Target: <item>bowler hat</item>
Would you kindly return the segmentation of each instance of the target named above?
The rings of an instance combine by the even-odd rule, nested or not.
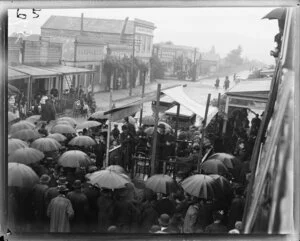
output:
[[[57,187],[57,188],[60,193],[67,192],[70,190],[64,185],[61,185]]]
[[[158,129],[159,128],[165,129],[165,125],[161,123],[161,124],[158,125]]]
[[[160,225],[164,226],[168,226],[170,221],[170,218],[168,214],[161,214],[158,220],[160,224]]]
[[[88,167],[88,172],[90,173],[96,171],[97,171],[97,167],[93,165]]]
[[[66,177],[59,177],[58,181],[57,179],[57,184],[60,185],[67,185],[68,183],[66,179]]]
[[[80,189],[82,186],[82,184],[80,180],[75,180],[72,186],[74,189]]]
[[[43,174],[40,178],[40,183],[43,184],[48,184],[49,183],[51,178],[49,178],[51,177],[46,174]]]

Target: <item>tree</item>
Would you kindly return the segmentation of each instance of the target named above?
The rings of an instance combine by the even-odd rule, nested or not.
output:
[[[243,58],[241,57],[242,51],[242,47],[239,45],[237,49],[234,49],[229,52],[225,58],[226,63],[230,65],[242,65],[243,63]]]
[[[150,76],[151,81],[155,80],[156,79],[162,79],[164,76],[165,69],[162,63],[157,56],[154,56],[150,58],[151,70]]]

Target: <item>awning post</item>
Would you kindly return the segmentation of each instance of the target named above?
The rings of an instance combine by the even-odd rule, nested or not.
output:
[[[180,105],[181,104],[177,103],[177,111],[176,116],[175,131],[175,137],[177,141],[178,128],[179,122],[180,106]]]
[[[141,97],[143,101],[145,89],[145,82],[146,74],[145,72],[141,72],[143,73],[142,76],[143,74],[142,79],[143,83],[142,84],[142,95]],[[140,118],[140,126],[142,126],[143,110],[143,102],[141,103]]]
[[[161,84],[158,84],[157,91],[156,105],[155,112],[155,123],[153,135],[152,149],[151,162],[151,174],[152,176],[155,172],[156,153],[157,137],[157,130],[159,114],[159,106],[160,96],[161,88]]]
[[[112,118],[112,114],[109,114],[108,125],[107,137],[106,150],[106,161],[105,166],[106,168],[109,164],[109,156],[110,140],[111,124]],[[113,103],[112,102],[112,93],[113,95],[112,81],[110,81],[110,90],[109,107],[110,111],[112,108]]]
[[[226,132],[226,128],[228,119],[228,113],[229,105],[230,97],[227,96],[226,99],[225,114],[223,125],[223,129],[222,132],[223,136],[224,136]]]

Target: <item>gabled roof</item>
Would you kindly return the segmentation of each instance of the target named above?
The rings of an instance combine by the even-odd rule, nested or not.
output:
[[[97,32],[110,33],[120,34],[123,28],[124,20],[111,19],[107,19],[85,18],[84,16],[83,25],[83,31],[93,32]],[[81,17],[56,16],[52,16],[40,27],[43,29],[52,29],[69,30],[73,30],[80,31],[81,27]],[[125,32],[125,34],[133,34],[133,21],[128,21]]]

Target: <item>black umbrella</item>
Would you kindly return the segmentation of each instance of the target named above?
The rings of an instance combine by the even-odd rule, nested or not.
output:
[[[286,8],[278,8],[274,9],[262,18],[263,19],[267,19],[271,20],[273,19],[284,20],[286,16]]]
[[[10,84],[8,84],[8,95],[20,94],[20,93],[19,89],[14,86]]]

